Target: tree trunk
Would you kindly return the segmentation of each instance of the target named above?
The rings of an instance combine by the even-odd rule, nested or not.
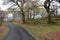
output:
[[[24,24],[25,22],[25,15],[23,9],[24,0],[23,1],[23,3],[21,0],[21,5],[20,7],[17,0],[16,3],[21,10],[22,11],[20,11],[22,15],[22,20]]]
[[[25,4],[21,2],[21,7],[22,19],[22,20],[25,25],[25,15],[23,9],[23,4]]]
[[[49,25],[52,21],[51,20],[51,14],[52,13],[48,12],[48,23]]]
[[[52,21],[51,20],[51,16],[50,5],[51,1],[50,0],[46,0],[44,4],[44,8],[45,8],[48,14],[48,23],[49,25]],[[48,7],[47,5],[48,3]]]
[[[25,16],[23,12],[22,14],[22,20],[25,25]]]
[[[35,14],[33,14],[33,20],[35,18]]]
[[[2,26],[3,21],[3,17],[0,17],[0,26]]]
[[[51,17],[51,13],[50,9],[46,9],[48,14],[48,24],[50,24],[52,22]]]
[[[30,12],[30,20],[32,16]]]

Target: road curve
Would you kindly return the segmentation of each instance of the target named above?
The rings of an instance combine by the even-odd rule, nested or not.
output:
[[[4,40],[35,40],[27,31],[20,27],[17,27],[17,26],[10,23],[7,23],[10,29],[9,33],[7,35]]]

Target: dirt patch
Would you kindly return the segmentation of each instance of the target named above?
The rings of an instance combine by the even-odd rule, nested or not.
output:
[[[5,32],[6,29],[4,28],[6,27],[0,26],[0,35]]]
[[[13,22],[19,23],[23,20],[15,20]]]
[[[50,32],[45,35],[42,37],[40,37],[40,40],[60,40],[60,32],[58,31],[54,31],[56,32]]]

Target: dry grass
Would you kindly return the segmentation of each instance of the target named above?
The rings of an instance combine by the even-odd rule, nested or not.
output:
[[[5,24],[7,23],[3,23],[3,24],[0,28],[0,40],[3,40],[7,33],[8,33],[9,29],[9,27]]]
[[[54,32],[49,32],[45,35],[43,37],[42,36],[40,40],[60,40],[60,31],[52,31]]]
[[[32,36],[36,38],[36,40],[40,40],[40,37],[45,35],[46,33],[54,31],[60,31],[60,25],[50,25],[52,24],[48,25],[49,24],[41,25],[31,25],[25,24],[21,24],[17,23],[19,24],[13,23],[20,26],[27,30]]]
[[[45,35],[50,32],[56,31],[60,31],[60,20],[59,19],[55,20],[57,19],[51,19],[56,22],[58,23],[56,24],[52,23],[54,24],[47,24],[47,19],[39,19],[37,20],[33,20],[29,21],[31,20],[27,21],[31,24],[26,23],[28,24],[15,23],[14,21],[13,23],[20,26],[21,27],[22,27],[26,30],[34,37],[35,37],[36,40],[40,40],[40,38],[41,38]],[[36,26],[36,24],[37,24],[37,25]]]

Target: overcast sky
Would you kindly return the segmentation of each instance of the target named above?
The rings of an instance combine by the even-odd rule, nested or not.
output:
[[[8,0],[0,0],[0,8],[2,10],[5,10],[13,4],[9,3],[7,4]],[[40,0],[40,1],[44,1],[44,0]],[[5,5],[2,5],[4,3]],[[5,1],[5,4],[4,1]],[[6,5],[7,4],[7,5]]]
[[[8,0],[0,0],[0,10],[5,10],[7,9],[14,4],[12,2],[8,3],[9,1]],[[40,0],[41,1],[44,2],[45,0]],[[4,5],[3,5],[4,2]],[[8,4],[7,4],[8,3]]]
[[[0,0],[0,10],[5,10],[13,4],[9,3],[7,4],[8,1],[6,0]],[[4,6],[3,4],[4,2]]]

